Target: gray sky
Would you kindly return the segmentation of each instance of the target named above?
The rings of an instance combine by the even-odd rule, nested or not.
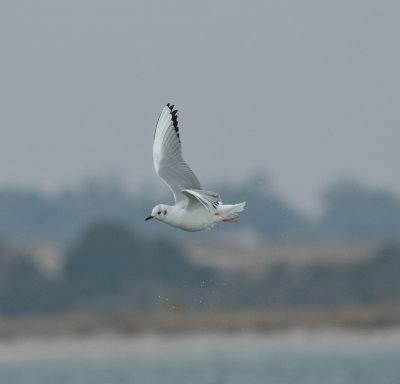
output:
[[[173,1],[9,1],[0,2],[0,130],[0,187],[15,185],[54,191],[73,186],[88,177],[115,174],[133,191],[149,181],[162,191],[164,187],[154,174],[151,150],[154,126],[163,105],[169,101],[178,106],[184,155],[205,186],[224,180],[240,182],[253,173],[261,171],[269,174],[276,189],[301,209],[316,210],[320,191],[339,176],[354,176],[368,185],[392,189],[400,196],[400,42],[400,1]]]

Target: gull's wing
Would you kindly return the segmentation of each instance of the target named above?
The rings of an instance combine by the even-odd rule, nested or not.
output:
[[[194,208],[200,204],[209,211],[214,211],[217,209],[218,205],[222,203],[220,199],[220,195],[218,193],[209,191],[199,190],[194,190],[186,189],[181,192],[189,199],[188,209]]]
[[[201,190],[202,188],[198,179],[183,158],[182,154],[177,117],[177,111],[173,105],[167,104],[162,111],[157,124],[154,137],[153,150],[153,156],[155,171],[171,189],[174,195],[175,201],[177,202],[183,199],[182,190],[187,189]]]

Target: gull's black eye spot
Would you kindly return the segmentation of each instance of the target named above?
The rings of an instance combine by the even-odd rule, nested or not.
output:
[[[164,210],[163,213],[165,216],[167,214],[167,210]]]
[[[160,215],[161,213],[161,211],[158,211],[157,214]]]

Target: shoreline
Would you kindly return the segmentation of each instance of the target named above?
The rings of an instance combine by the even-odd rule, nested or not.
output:
[[[262,310],[196,311],[192,312],[177,310],[150,313],[138,312],[129,312],[109,315],[95,314],[84,314],[46,315],[23,317],[0,317],[0,341],[4,341],[28,337],[41,338],[64,335],[75,335],[79,337],[90,336],[98,334],[112,334],[124,336],[135,336],[146,334],[173,335],[208,332],[215,333],[237,333],[250,332],[258,334],[265,334],[296,329],[312,330],[319,329],[335,329],[365,331],[381,330],[400,327],[400,305],[378,305],[376,306],[352,306],[329,308],[303,308],[299,309],[287,308]]]
[[[57,361],[63,362],[107,360],[112,359],[116,361],[123,359],[132,360],[167,360],[176,358],[185,359],[195,359],[207,356],[237,356],[241,355],[254,356],[277,356],[310,355],[363,354],[373,353],[378,354],[400,354],[400,327],[395,328],[375,330],[370,332],[327,328],[323,329],[298,329],[284,330],[261,334],[253,332],[242,332],[233,334],[223,333],[194,333],[167,335],[163,334],[146,334],[125,336],[107,333],[101,333],[80,337],[76,335],[60,335],[49,338],[38,338],[16,339],[5,341],[0,341],[0,364],[21,363],[31,363]]]

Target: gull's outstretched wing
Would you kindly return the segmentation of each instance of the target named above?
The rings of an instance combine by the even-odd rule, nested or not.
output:
[[[189,199],[189,203],[187,207],[189,209],[196,206],[200,204],[209,211],[216,211],[219,204],[222,204],[219,193],[214,192],[201,190],[194,190],[186,189],[181,192]]]
[[[170,188],[172,190],[176,203],[186,198],[181,192],[185,189],[196,190],[202,190],[201,184],[196,176],[182,157],[181,143],[179,133],[177,115],[177,111],[173,105],[167,104],[162,111],[157,124],[154,137],[153,150],[153,155],[154,165],[156,172]]]

